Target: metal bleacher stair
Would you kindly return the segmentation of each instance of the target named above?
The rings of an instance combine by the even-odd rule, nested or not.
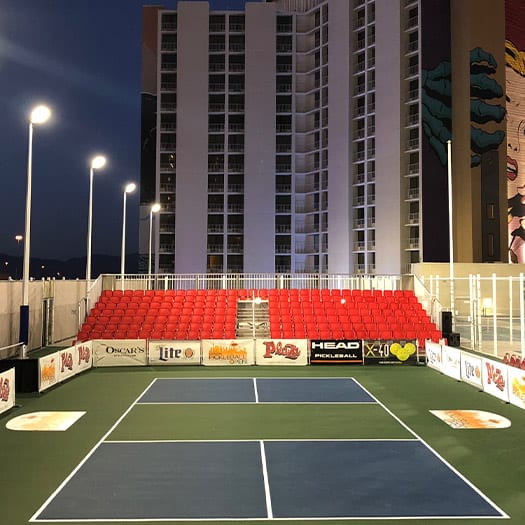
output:
[[[269,308],[267,300],[249,299],[251,300],[238,300],[237,305],[237,317],[236,334],[238,338],[270,337],[269,320]]]

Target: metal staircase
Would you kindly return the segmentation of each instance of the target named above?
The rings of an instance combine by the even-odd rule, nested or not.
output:
[[[268,300],[250,299],[248,300],[238,300],[237,305],[237,316],[236,335],[240,338],[245,338],[270,337]]]

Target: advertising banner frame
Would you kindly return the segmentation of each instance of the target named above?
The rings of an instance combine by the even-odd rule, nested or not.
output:
[[[93,367],[100,367],[125,366],[147,366],[147,340],[143,339],[133,339],[111,340],[99,339],[92,341],[93,357]],[[108,352],[111,347],[112,351]]]
[[[202,349],[200,341],[160,340],[148,340],[148,365],[155,366],[179,366],[200,365],[202,362]]]
[[[363,341],[358,339],[350,340],[330,340],[312,339],[310,342],[310,364],[344,364],[356,366],[364,366],[363,347]]]
[[[414,366],[419,364],[419,360],[417,340],[363,340],[363,357],[365,365],[384,365],[407,366]]]
[[[255,364],[254,340],[245,338],[243,339],[203,339],[201,342],[201,351],[202,355],[201,359],[203,366],[249,366]]]
[[[0,373],[0,414],[6,412],[15,406],[15,368],[13,367]]]
[[[260,338],[255,341],[255,360],[257,365],[280,366],[278,365],[301,366],[308,365],[308,339],[284,339],[267,337],[269,338]]]

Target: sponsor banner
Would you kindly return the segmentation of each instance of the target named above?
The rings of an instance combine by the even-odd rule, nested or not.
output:
[[[253,339],[238,339],[234,340],[202,340],[202,364],[207,365],[219,366],[230,365],[251,365],[255,364],[254,347],[254,343]]]
[[[145,366],[147,363],[146,340],[133,340],[96,340],[92,342],[93,358],[94,366],[98,367],[119,366]]]
[[[460,364],[461,358],[461,352],[459,349],[455,348],[445,345],[443,345],[442,350],[442,372],[446,375],[459,381],[461,378],[461,368]]]
[[[518,368],[512,367],[508,367],[508,380],[509,388],[508,386],[510,404],[511,403],[521,408],[525,408],[525,371]]]
[[[59,352],[55,352],[39,359],[38,361],[39,367],[39,393],[57,384],[59,375],[59,367],[60,359]]]
[[[92,367],[93,363],[92,341],[87,341],[89,342],[78,343],[75,348],[75,359],[74,364],[76,372],[79,373]]]
[[[0,373],[0,414],[8,410],[14,406],[15,402],[15,367]]]
[[[482,376],[483,390],[492,395],[509,403],[509,391],[507,379],[508,373],[508,366],[498,361],[491,360],[486,358],[482,358]]]
[[[428,366],[437,370],[440,371],[442,370],[442,348],[440,344],[427,340],[425,343],[425,349],[427,362],[427,366]]]
[[[475,410],[430,410],[430,412],[454,429],[494,429],[509,428],[511,424],[510,420],[500,415],[488,412]]]
[[[482,358],[465,352],[461,352],[461,380],[474,386],[481,390],[483,389],[482,378]]]
[[[150,365],[199,365],[201,361],[201,345],[200,341],[164,341],[150,340],[148,347],[148,361]]]
[[[75,346],[65,349],[61,350],[57,353],[58,355],[58,362],[57,381],[59,382],[73,376],[77,373],[76,367],[75,350]]]
[[[363,352],[365,364],[409,365],[416,365],[418,362],[417,345],[415,340],[405,341],[401,340],[395,341],[377,341],[363,340]]]
[[[256,365],[308,365],[308,339],[256,339]]]
[[[362,340],[312,340],[310,344],[310,363],[313,364],[363,364],[363,357]]]

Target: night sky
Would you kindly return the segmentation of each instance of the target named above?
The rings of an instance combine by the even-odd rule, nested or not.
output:
[[[92,254],[119,255],[121,245],[123,189],[126,182],[139,182],[140,158],[140,107],[141,9],[143,5],[162,5],[167,8],[176,8],[177,0],[0,0],[0,111],[3,133],[0,143],[0,175],[2,183],[0,206],[0,254],[23,255],[23,245],[18,245],[14,236],[25,231],[25,202],[27,179],[28,119],[32,106],[45,102],[53,111],[52,119],[48,123],[34,127],[31,223],[31,257],[62,259],[85,256],[86,250],[90,158],[99,152],[108,157],[107,167],[96,172],[94,186]],[[126,252],[138,252],[139,195],[137,191],[127,197]],[[211,9],[238,9],[243,7],[243,0],[211,0]]]

